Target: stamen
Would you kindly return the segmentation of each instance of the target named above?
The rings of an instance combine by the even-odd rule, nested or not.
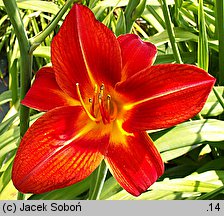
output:
[[[108,93],[107,98],[107,117],[108,123],[110,123],[110,119],[111,105],[111,97]]]
[[[98,87],[95,83],[94,89],[94,93],[92,101],[91,111],[90,111],[93,116],[95,116],[94,112],[95,114],[95,103],[97,95]]]
[[[102,118],[104,124],[106,124],[106,118],[107,120],[106,116],[104,104],[102,100],[103,96],[101,93],[99,93],[98,98],[99,103],[99,107]]]
[[[96,122],[98,121],[88,110],[82,98],[81,93],[79,87],[79,83],[76,83],[76,88],[77,92],[80,102],[86,113],[89,117],[90,119]]]
[[[99,99],[103,98],[104,89],[104,85],[103,83],[100,87],[100,91],[98,97]]]
[[[106,124],[111,123],[109,122],[114,121],[117,116],[118,109],[116,103],[112,100],[110,95],[108,93],[106,97],[104,96],[105,92],[105,87],[103,83],[99,88],[96,84],[94,87],[94,92],[93,96],[88,98],[88,107],[85,103],[82,97],[80,90],[79,83],[76,83],[76,89],[78,97],[82,106],[89,118],[93,121],[98,123],[102,120],[103,123]]]
[[[110,105],[111,101],[111,97],[108,93],[107,98],[107,108],[109,115],[110,113]]]

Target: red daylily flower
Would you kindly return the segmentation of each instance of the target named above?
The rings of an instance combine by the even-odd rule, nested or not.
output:
[[[117,38],[107,27],[95,19],[94,15],[87,7],[75,4],[67,16],[59,32],[54,38],[51,46],[52,62],[53,67],[44,67],[38,71],[34,83],[22,103],[27,106],[38,110],[47,112],[32,125],[24,136],[18,149],[13,166],[12,177],[15,187],[23,193],[41,193],[71,185],[86,178],[96,169],[104,158],[112,174],[122,187],[130,193],[137,196],[146,190],[163,174],[164,166],[163,162],[151,139],[145,131],[170,127],[189,119],[201,110],[214,83],[215,79],[203,70],[191,65],[167,64],[152,66],[157,50],[153,44],[141,41],[138,36],[131,34],[122,35]]]

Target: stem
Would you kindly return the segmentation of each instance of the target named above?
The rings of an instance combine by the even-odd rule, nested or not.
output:
[[[15,104],[18,100],[18,78],[17,63],[17,59],[15,59],[11,58],[9,61],[13,60],[13,61],[10,66],[9,69],[9,88],[12,92],[12,99],[11,106]]]
[[[178,63],[183,63],[179,52],[175,38],[174,30],[173,29],[171,23],[171,19],[167,3],[166,4],[166,0],[160,0],[160,2],[162,9],[166,25],[167,32],[169,36],[169,38],[172,48],[174,55],[175,61]]]
[[[90,189],[89,196],[89,200],[95,200],[99,199],[101,191],[102,191],[103,185],[106,177],[107,171],[108,170],[106,165],[104,161],[102,161],[99,167],[93,172],[91,181],[92,183]]]
[[[63,7],[61,8],[57,14],[46,28],[41,32],[37,35],[30,39],[31,47],[29,52],[32,53],[44,40],[54,29],[58,24],[62,17],[74,1],[75,2],[79,0],[67,0]]]
[[[3,0],[7,14],[13,26],[15,33],[16,36],[18,40],[20,51],[20,76],[21,74],[20,84],[21,88],[20,93],[20,99],[22,100],[25,96],[30,87],[31,80],[32,62],[32,55],[29,54],[29,50],[30,46],[28,38],[24,27],[23,22],[21,17],[15,0]],[[21,104],[20,113],[20,133],[21,137],[24,135],[29,126],[29,109]],[[24,199],[24,195],[18,192],[18,199]]]
[[[5,7],[6,11],[15,31],[15,34],[18,40],[20,51],[20,76],[21,74],[20,84],[21,88],[20,93],[20,99],[22,100],[25,96],[30,87],[31,80],[32,62],[32,55],[29,54],[29,50],[30,46],[29,42],[23,23],[22,19],[20,15],[19,10],[16,4],[15,0],[3,0]],[[20,113],[20,133],[21,137],[24,135],[29,126],[29,109],[21,104]]]
[[[18,191],[17,200],[24,200],[25,198],[25,194],[23,194],[19,192]]]

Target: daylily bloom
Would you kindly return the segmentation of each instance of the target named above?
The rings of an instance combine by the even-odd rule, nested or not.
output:
[[[163,173],[164,165],[160,155],[146,131],[170,127],[187,120],[195,115],[201,110],[214,83],[215,79],[203,70],[191,65],[170,64],[152,65],[154,61],[157,51],[155,46],[148,42],[143,42],[138,36],[131,34],[122,35],[117,38],[108,28],[95,19],[94,15],[87,7],[75,4],[67,16],[58,34],[54,37],[51,46],[52,67],[44,67],[38,71],[34,83],[22,103],[27,106],[38,110],[47,112],[32,125],[24,136],[18,149],[13,166],[12,177],[15,187],[23,193],[41,193],[71,185],[82,180],[91,174],[104,159],[113,176],[124,189],[136,196],[147,190]]]

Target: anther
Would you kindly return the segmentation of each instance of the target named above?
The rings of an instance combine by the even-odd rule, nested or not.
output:
[[[100,87],[100,91],[98,97],[100,100],[103,96],[104,90],[104,85],[103,83]]]
[[[111,103],[111,97],[108,93],[107,98],[107,117],[108,121],[110,121],[110,117],[108,116],[110,116],[111,108],[110,109]]]
[[[100,87],[101,92],[103,89],[104,91],[104,85],[103,83]]]

